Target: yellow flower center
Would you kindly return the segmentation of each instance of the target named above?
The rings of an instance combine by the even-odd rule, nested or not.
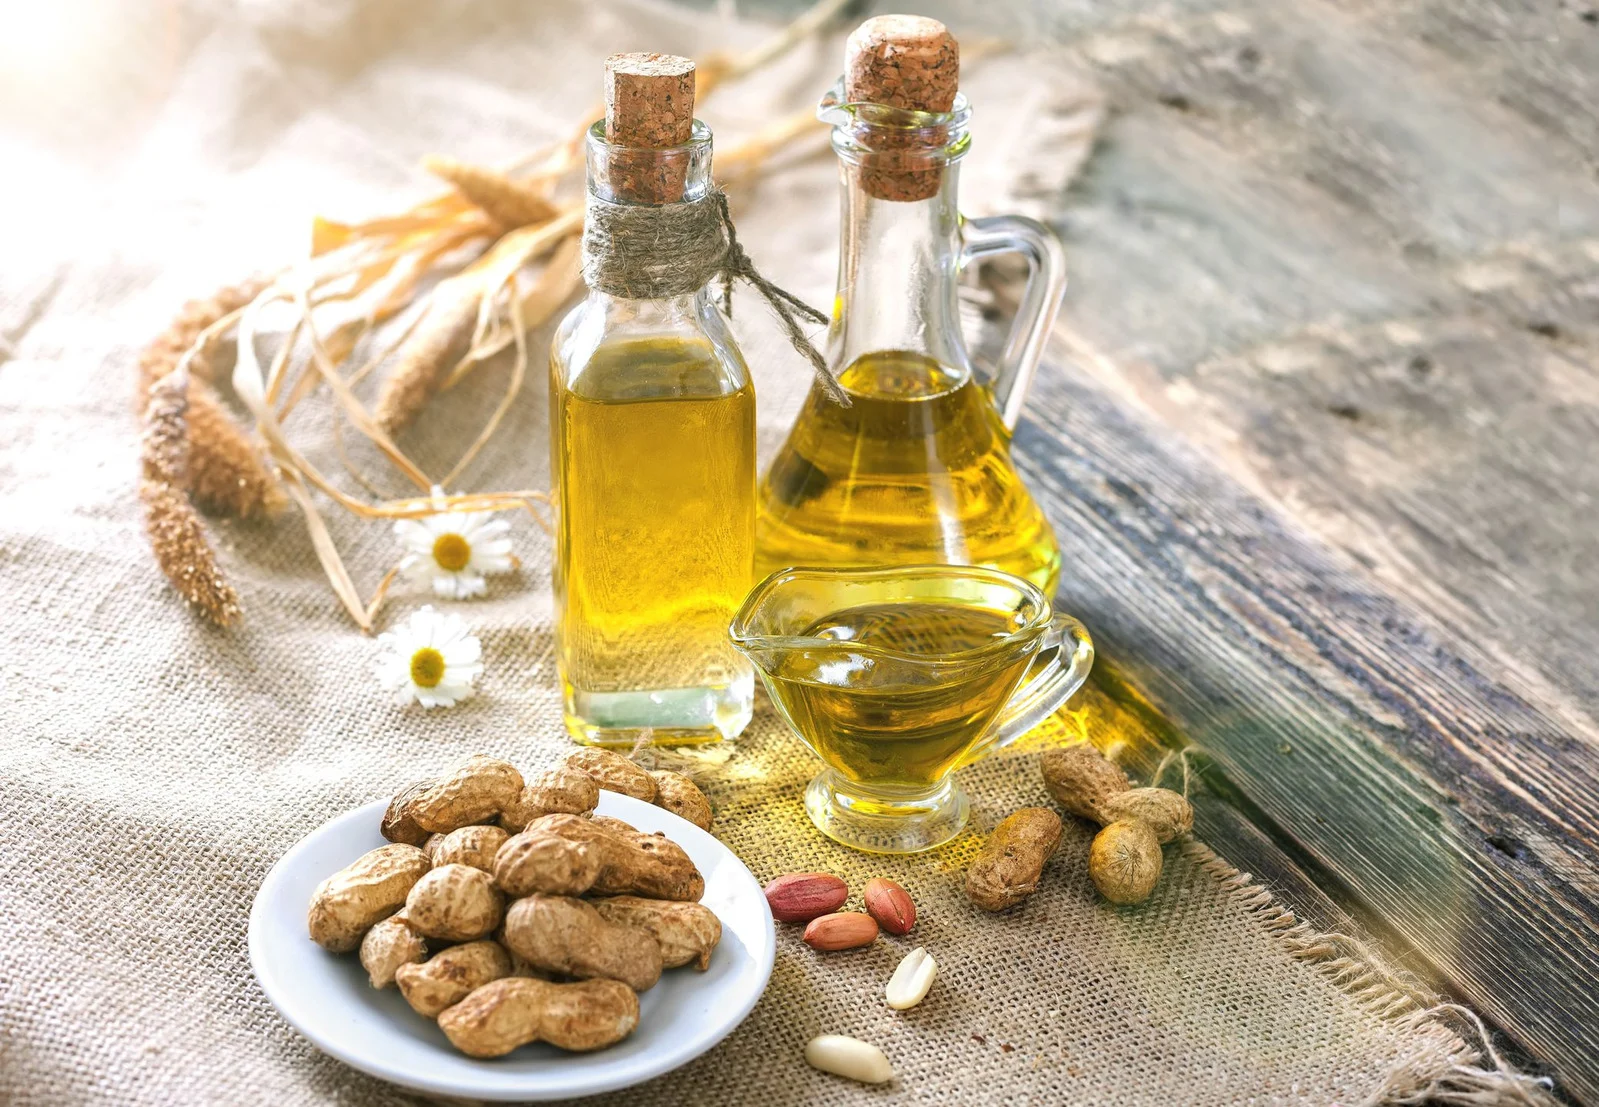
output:
[[[445,661],[441,652],[433,647],[423,647],[414,653],[410,662],[410,676],[413,683],[420,687],[429,688],[435,687],[442,681],[445,671]]]
[[[434,542],[432,552],[433,558],[440,567],[449,572],[459,572],[468,566],[472,553],[470,544],[461,534],[447,533],[439,536]]]

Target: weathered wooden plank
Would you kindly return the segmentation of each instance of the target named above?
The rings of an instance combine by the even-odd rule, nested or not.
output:
[[[1038,407],[1017,444],[1064,537],[1069,566],[1061,597],[1095,627],[1108,663],[1175,728],[1204,747],[1257,810],[1442,972],[1447,982],[1557,1066],[1574,1094],[1599,1097],[1599,740],[1588,710],[1599,687],[1599,536],[1591,522],[1599,476],[1589,458],[1599,435],[1599,190],[1594,123],[1568,118],[1599,71],[1599,37],[1581,17],[1490,3],[1272,6],[1245,0],[1224,5],[1122,6],[1081,16],[1081,51],[1110,87],[1115,122],[1062,217],[1077,280],[1069,307],[1073,376],[1042,379]]]
[[[1176,728],[1207,751],[1230,781],[1368,903],[1469,998],[1548,1060],[1581,1096],[1599,1092],[1599,760],[1586,743],[1532,705],[1476,642],[1386,594],[1356,563],[1316,543],[1286,519],[1072,370],[1062,366],[1041,382],[1036,410],[1017,439],[1024,470],[1051,510],[1068,558],[1059,600],[1091,625],[1107,659]]]
[[[1237,868],[1248,873],[1318,933],[1352,941],[1363,956],[1374,959],[1414,991],[1419,1002],[1437,1002],[1434,997],[1469,1003],[1444,973],[1417,950],[1382,915],[1297,844],[1217,770],[1198,747],[1186,743],[1110,665],[1101,664],[1062,720],[1078,727],[1142,781],[1160,772],[1160,783],[1174,787],[1186,785],[1195,810],[1195,835]],[[1553,1075],[1552,1066],[1530,1053],[1490,1018],[1486,1023],[1502,1056],[1522,1072],[1537,1076]],[[1171,751],[1187,749],[1191,771],[1185,776],[1170,758]],[[1053,743],[1069,737],[1057,734],[1046,736]]]
[[[1086,737],[1138,780],[1186,792],[1194,806],[1196,835],[1238,869],[1252,874],[1300,918],[1308,921],[1320,932],[1336,932],[1364,942],[1381,943],[1384,959],[1435,988],[1447,983],[1396,934],[1350,899],[1334,879],[1306,855],[1293,856],[1261,826],[1262,816],[1219,774],[1210,770],[1209,759],[1178,735],[1109,665],[1099,664],[1082,691],[1073,697],[1068,709],[1025,737],[1021,749],[1046,748]]]
[[[1209,758],[1182,738],[1111,665],[1101,663],[1067,710],[1024,738],[1021,749],[1041,748],[1086,738],[1112,756],[1138,780],[1186,789],[1195,809],[1195,835],[1270,893],[1314,930],[1374,961],[1422,1005],[1449,999],[1465,1002],[1448,979],[1382,917],[1287,836],[1210,764]],[[1503,1028],[1487,1020],[1502,1055],[1523,1072],[1547,1076],[1549,1067],[1508,1038]],[[1187,769],[1173,754],[1186,749]]]
[[[1594,124],[1564,120],[1564,106],[1585,96],[1599,71],[1599,30],[1577,18],[1478,5],[1294,6],[1273,11],[1245,2],[1221,11],[1097,28],[1083,48],[1113,89],[1121,115],[1065,217],[1075,261],[1074,325],[1108,355],[1116,385],[1329,542],[1343,546],[1419,606],[1489,623],[1505,645],[1505,662],[1546,683],[1541,699],[1581,714],[1584,691],[1599,687],[1599,579],[1587,568],[1599,552],[1599,534],[1584,523],[1599,492],[1599,474],[1586,458],[1599,427],[1599,151]],[[1486,87],[1475,79],[1491,56]]]

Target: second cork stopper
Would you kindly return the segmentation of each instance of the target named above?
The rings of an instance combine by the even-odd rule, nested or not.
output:
[[[908,111],[947,113],[953,109],[959,85],[959,45],[945,26],[935,19],[909,15],[883,15],[865,21],[848,37],[843,92],[848,103],[881,105]],[[944,179],[943,165],[935,149],[937,141],[921,128],[901,133],[890,127],[871,137],[873,151],[860,173],[859,184],[869,195],[884,200],[910,202],[928,199],[938,194]]]
[[[907,110],[942,113],[952,110],[959,83],[959,44],[944,25],[935,19],[910,15],[883,15],[866,20],[850,35],[846,45],[845,90],[847,102],[880,104]]]
[[[682,198],[688,165],[687,158],[656,155],[645,151],[679,148],[692,138],[695,95],[695,63],[689,59],[673,55],[650,53],[621,53],[610,56],[605,63],[606,139],[609,144],[633,149],[613,153],[610,166],[610,187],[618,200],[648,203],[673,203]]]

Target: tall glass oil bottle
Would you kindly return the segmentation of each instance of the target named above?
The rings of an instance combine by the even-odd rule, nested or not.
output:
[[[568,731],[578,743],[632,746],[649,729],[656,742],[678,744],[718,740],[741,732],[751,718],[753,670],[728,642],[727,628],[753,580],[755,399],[748,369],[706,287],[672,288],[672,257],[643,282],[653,296],[628,295],[596,287],[585,242],[590,294],[563,321],[552,343],[550,384],[552,478],[556,525],[555,600],[557,657]],[[586,142],[589,194],[610,205],[655,205],[697,201],[710,187],[711,135],[693,116],[693,64],[681,58],[620,54],[607,62],[607,119],[593,126]],[[611,240],[637,262],[643,244]],[[587,232],[596,231],[592,201]]]
[[[986,565],[1029,579],[1050,594],[1057,581],[1061,555],[1049,523],[1011,463],[1011,434],[1065,285],[1060,243],[1042,224],[1018,217],[962,220],[957,208],[957,165],[969,146],[968,105],[957,92],[958,46],[939,22],[918,17],[885,16],[866,21],[850,38],[844,81],[823,99],[818,115],[834,126],[832,141],[842,172],[843,228],[828,357],[851,405],[836,405],[814,386],[786,441],[762,481],[758,492],[757,569],[761,575],[789,566],[855,567],[934,563]],[[1031,263],[1031,276],[1000,366],[991,376],[975,372],[959,327],[956,282],[961,266],[977,257],[1018,251]]]

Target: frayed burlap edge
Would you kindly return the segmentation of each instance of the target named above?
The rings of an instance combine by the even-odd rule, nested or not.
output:
[[[1428,1104],[1444,1107],[1495,1107],[1514,1104],[1529,1107],[1557,1107],[1550,1078],[1522,1074],[1499,1055],[1481,1018],[1465,1006],[1443,1001],[1413,978],[1391,968],[1367,944],[1337,932],[1320,932],[1281,903],[1273,893],[1200,842],[1191,840],[1183,847],[1188,858],[1218,881],[1228,897],[1297,959],[1315,968],[1330,982],[1395,1031],[1423,1044],[1425,1048],[1407,1059],[1361,1107],[1399,1107]],[[1463,1025],[1471,1041],[1451,1022]]]

